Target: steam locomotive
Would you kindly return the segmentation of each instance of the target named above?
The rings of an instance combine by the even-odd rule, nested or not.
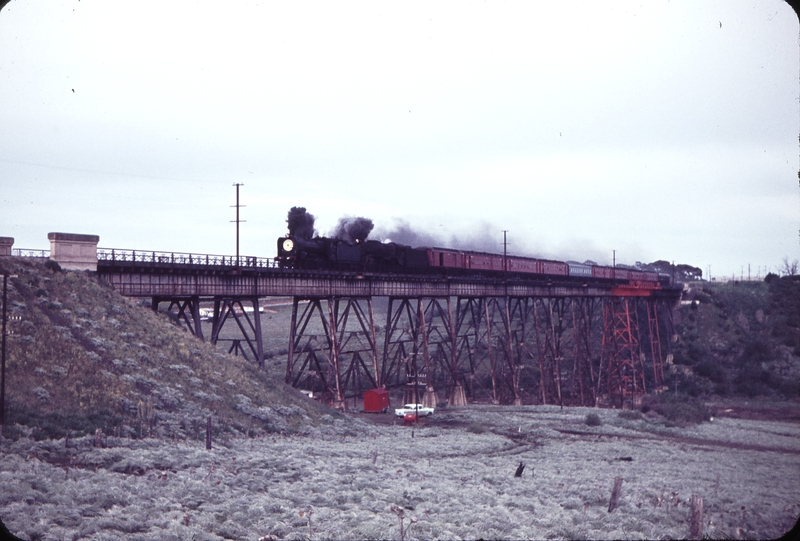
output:
[[[416,248],[391,242],[384,243],[372,240],[358,241],[354,243],[332,238],[316,237],[309,239],[288,236],[277,239],[277,258],[281,268],[320,269],[365,272],[437,273],[453,275],[481,274],[500,275],[505,272],[510,276],[521,276],[562,277],[575,280],[584,279],[612,280],[630,287],[645,289],[659,289],[670,284],[669,276],[647,271],[532,258],[479,252],[427,247]]]
[[[281,267],[288,268],[391,272],[406,271],[418,271],[430,267],[425,249],[416,249],[408,246],[390,242],[384,243],[373,240],[357,241],[352,243],[339,239],[320,237],[305,239],[294,237],[283,237],[278,239],[278,260]]]

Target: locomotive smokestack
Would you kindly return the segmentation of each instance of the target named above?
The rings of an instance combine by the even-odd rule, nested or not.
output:
[[[309,240],[314,237],[315,232],[314,227],[315,217],[311,214],[307,212],[305,207],[292,207],[288,213],[287,222],[290,236],[304,240]]]
[[[339,219],[337,226],[332,237],[344,240],[351,244],[362,242],[367,238],[374,227],[372,220],[361,217],[344,217]]]

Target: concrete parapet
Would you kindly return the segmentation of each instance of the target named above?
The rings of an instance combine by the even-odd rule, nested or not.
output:
[[[69,270],[86,270],[97,271],[97,245],[99,241],[99,236],[67,233],[52,232],[47,234],[50,241],[50,259],[54,260],[63,268]]]
[[[14,238],[10,237],[0,237],[0,256],[8,256],[12,255],[12,247],[14,243]]]

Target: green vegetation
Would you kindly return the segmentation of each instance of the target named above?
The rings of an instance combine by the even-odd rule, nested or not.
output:
[[[585,424],[589,426],[601,426],[603,423],[600,417],[597,413],[590,413],[585,416]]]
[[[125,418],[106,409],[97,411],[83,413],[57,412],[40,412],[30,409],[18,409],[12,406],[7,413],[7,418],[15,424],[7,424],[3,426],[3,437],[14,440],[28,433],[34,440],[39,441],[46,439],[61,439],[68,435],[72,437],[79,437],[94,434],[97,428],[111,434],[124,426]],[[20,427],[30,427],[25,431]]]
[[[623,410],[618,413],[618,417],[622,419],[631,420],[638,420],[642,419],[642,415],[639,411],[631,410]]]
[[[702,279],[702,269],[686,264],[681,264],[675,265],[665,260],[658,260],[651,263],[636,262],[633,268],[640,270],[659,273],[671,276],[678,282],[686,282],[700,280]]]
[[[667,367],[668,386],[692,397],[729,396],[792,398],[800,397],[800,281],[787,277],[780,278],[772,275],[769,281],[759,283],[695,284],[684,296],[694,302],[679,309],[676,320],[677,341],[674,345],[674,365]]]
[[[487,433],[488,429],[485,425],[477,423],[470,423],[466,428],[467,431],[474,434],[482,434]]]
[[[704,403],[698,398],[682,396],[675,396],[668,394],[650,395],[645,397],[642,408],[642,412],[647,413],[651,410],[664,417],[667,421],[666,426],[683,426],[701,423],[710,419],[710,413]]]

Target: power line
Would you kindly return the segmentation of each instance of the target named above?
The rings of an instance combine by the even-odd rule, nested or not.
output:
[[[182,178],[120,172],[116,172],[94,169],[72,167],[15,160],[11,160],[4,158],[0,158],[0,162],[51,169],[87,173],[91,173],[114,176],[118,176],[162,180],[170,180],[183,182],[202,183],[212,184],[217,181],[202,179],[197,180]]]

